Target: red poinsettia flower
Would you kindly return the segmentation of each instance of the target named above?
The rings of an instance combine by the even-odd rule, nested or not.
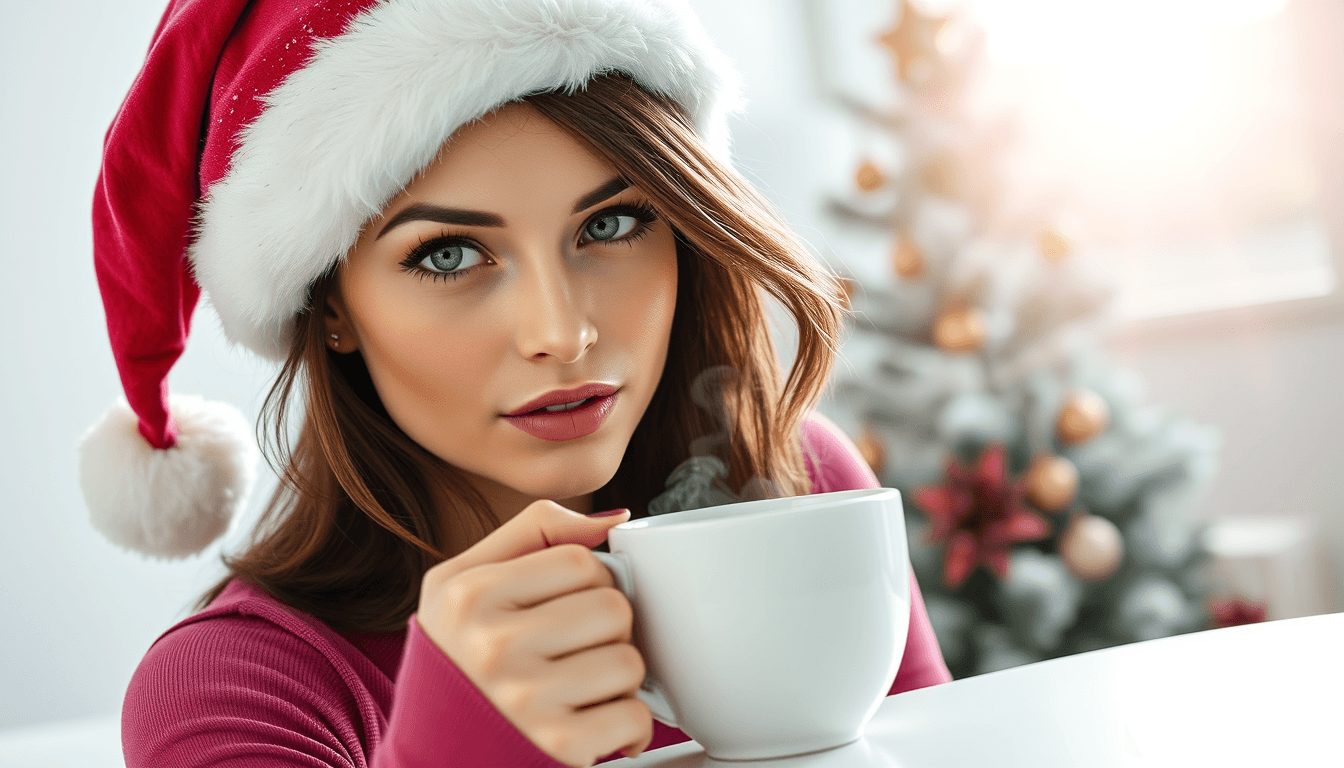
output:
[[[1030,510],[1024,501],[1025,489],[1023,482],[1014,482],[1008,477],[1006,457],[1002,445],[987,446],[973,467],[965,466],[955,459],[948,460],[945,485],[916,489],[914,496],[915,502],[932,522],[927,536],[934,543],[946,543],[944,581],[953,590],[961,585],[978,564],[984,564],[1001,579],[1008,576],[1010,549],[1015,543],[1038,540],[1049,535],[1052,530],[1050,523]]]
[[[1266,621],[1267,611],[1267,604],[1262,601],[1245,600],[1240,598],[1213,599],[1210,604],[1212,622],[1215,629],[1261,622]]]

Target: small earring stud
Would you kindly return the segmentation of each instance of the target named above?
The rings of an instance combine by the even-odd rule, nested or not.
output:
[[[330,338],[335,342],[339,343],[339,338],[337,334],[330,334]]]

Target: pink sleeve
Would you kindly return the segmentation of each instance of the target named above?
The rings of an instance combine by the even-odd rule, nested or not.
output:
[[[881,487],[879,482],[850,439],[829,418],[815,412],[804,421],[802,428],[807,467],[815,493]],[[951,677],[930,623],[917,580],[911,572],[911,611],[907,639],[900,666],[889,695],[951,681]]]
[[[540,750],[497,710],[484,695],[424,633],[414,615],[410,619],[405,650],[398,676],[387,738],[374,755],[373,768],[423,768],[455,766],[471,766],[475,768],[555,768],[563,765]]]
[[[148,652],[134,674],[125,699],[122,718],[123,750],[127,768],[216,768],[445,768],[449,766],[558,768],[562,765],[542,752],[506,720],[411,621],[390,714],[380,740],[374,734],[382,721],[372,696],[355,681],[347,680],[328,658],[303,639],[261,618],[229,615],[185,625],[166,634]]]

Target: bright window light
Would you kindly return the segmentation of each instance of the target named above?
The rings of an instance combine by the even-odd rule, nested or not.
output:
[[[973,111],[987,119],[1014,113],[1019,129],[1005,162],[1010,199],[1027,213],[1043,205],[1066,205],[1086,226],[1089,251],[1115,273],[1121,285],[1120,313],[1129,319],[1176,314],[1328,294],[1336,288],[1329,242],[1319,214],[1317,166],[1310,143],[1307,82],[1302,76],[1286,0],[965,0],[961,3],[921,2],[930,11],[959,4],[984,28],[985,62],[971,101]]]

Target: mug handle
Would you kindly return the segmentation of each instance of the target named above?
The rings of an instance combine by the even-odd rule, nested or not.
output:
[[[635,693],[648,706],[654,718],[667,725],[675,728],[679,727],[672,713],[671,707],[663,691],[663,686],[651,674],[647,674],[640,689]],[[611,572],[618,588],[634,606],[635,600],[633,577],[628,563],[620,553],[592,552]]]

